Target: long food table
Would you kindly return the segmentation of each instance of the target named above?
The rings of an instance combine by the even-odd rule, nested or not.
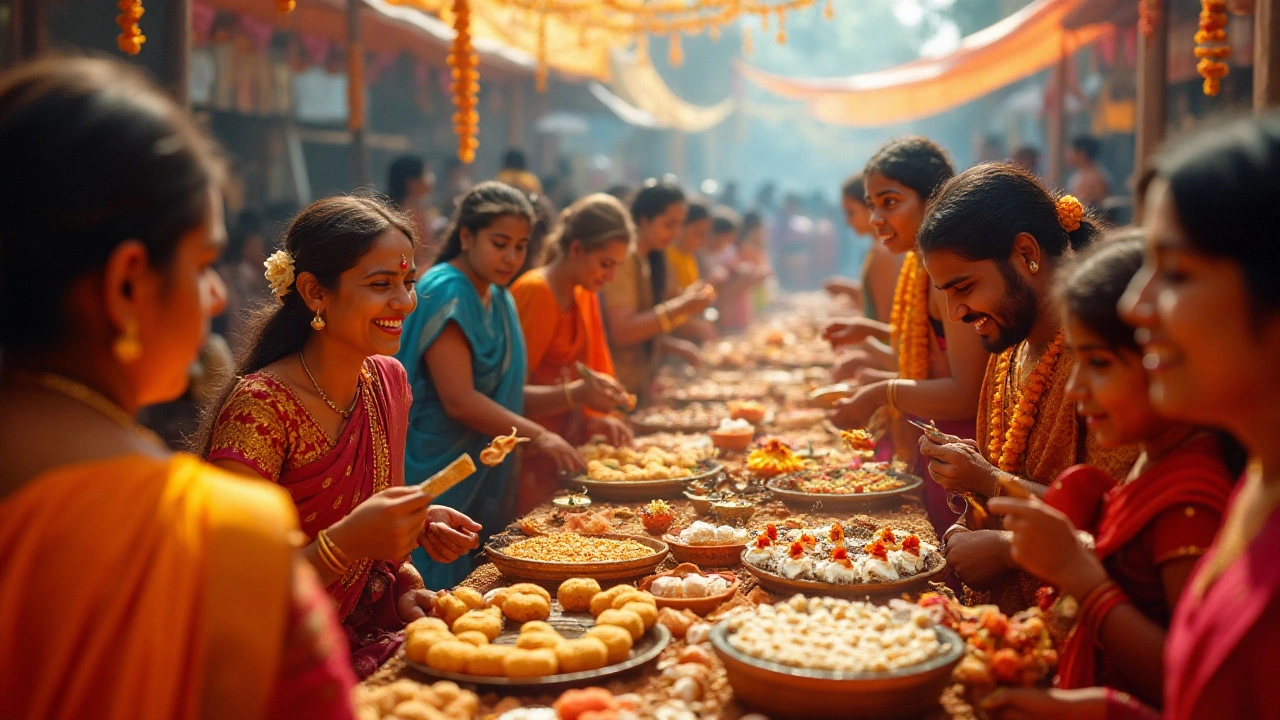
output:
[[[809,426],[785,415],[789,408],[804,406],[809,392],[830,366],[818,364],[827,351],[817,332],[820,320],[802,307],[738,340],[712,345],[707,351],[714,364],[695,375],[686,370],[668,370],[660,382],[666,389],[674,413],[685,404],[707,398],[692,397],[681,389],[700,388],[704,394],[718,382],[736,381],[752,392],[762,384],[770,386],[765,395],[743,398],[767,403],[770,416],[760,425],[758,437],[782,436],[795,446],[817,449],[840,447],[838,430],[817,418]],[[754,713],[735,699],[719,659],[713,657],[702,697],[690,702],[679,700],[679,674],[671,671],[688,646],[684,639],[675,639],[654,662],[599,685],[618,695],[630,695],[639,716],[665,720],[736,719]],[[938,540],[917,497],[907,496],[863,513],[833,512],[818,502],[805,509],[765,496],[760,500],[747,526],[757,530],[769,524],[823,528],[837,522],[846,527],[873,529],[888,526],[919,535],[921,540],[936,545]],[[587,511],[608,522],[610,533],[645,535],[639,512],[645,502],[611,502],[594,499]],[[477,717],[494,717],[513,708],[551,705],[560,692],[537,695],[507,695],[480,690]],[[547,502],[513,524],[527,536],[560,532],[571,512]],[[402,652],[364,683],[370,689],[404,679],[431,682],[408,666]],[[959,684],[945,690],[940,705],[927,718],[967,718],[975,716]],[[780,602],[788,597],[767,593],[744,567],[733,568],[744,583],[730,604]],[[493,564],[484,563],[469,576],[462,585],[485,593],[511,583]],[[676,527],[685,527],[701,517],[688,499],[668,498]],[[746,453],[720,453],[728,480],[747,480]],[[674,568],[675,562],[670,556],[658,567],[659,572]],[[784,362],[771,368],[766,358],[784,358]],[[787,421],[784,427],[775,424],[780,417]]]

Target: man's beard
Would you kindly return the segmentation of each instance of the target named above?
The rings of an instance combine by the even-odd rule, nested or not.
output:
[[[1012,264],[1006,261],[997,265],[1006,285],[1005,292],[997,307],[991,320],[996,323],[998,334],[994,339],[981,338],[981,344],[988,352],[998,353],[1010,348],[1026,339],[1038,315],[1038,298],[1033,288],[1013,269]]]

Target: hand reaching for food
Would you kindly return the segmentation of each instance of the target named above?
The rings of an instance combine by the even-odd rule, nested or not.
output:
[[[481,462],[487,466],[494,467],[502,463],[507,456],[513,451],[518,444],[531,441],[529,438],[518,437],[517,430],[514,426],[510,435],[495,437],[490,445],[480,452],[479,458]]]

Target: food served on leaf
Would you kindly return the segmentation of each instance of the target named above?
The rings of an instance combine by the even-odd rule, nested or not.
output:
[[[690,477],[706,470],[700,464],[709,457],[705,450],[688,449],[670,451],[655,447],[641,449],[615,446],[600,442],[583,446],[580,451],[587,464],[587,478],[598,482],[637,482],[676,479]]]
[[[906,487],[906,482],[895,473],[891,462],[865,463],[857,467],[844,467],[828,465],[806,468],[775,481],[777,487],[784,490],[823,495],[845,495],[886,492]]]
[[[682,544],[698,546],[723,545],[745,545],[751,538],[750,532],[744,528],[736,528],[726,525],[718,526],[702,521],[696,521],[688,527],[683,529],[676,538]]]
[[[481,451],[479,458],[482,463],[492,467],[501,464],[506,457],[521,443],[530,441],[530,438],[517,437],[517,430],[514,426],[510,435],[495,437],[487,448]]]
[[[740,452],[746,450],[750,445],[755,433],[755,427],[748,421],[741,419],[726,419],[721,421],[718,427],[709,433],[715,447],[723,450]]]
[[[675,408],[668,406],[657,406],[643,409],[631,414],[630,419],[635,425],[645,428],[667,429],[682,429],[702,431],[708,431],[718,426],[720,420],[728,416],[728,410],[723,403],[709,403],[695,402],[680,408]]]
[[[752,424],[758,424],[763,421],[767,412],[767,407],[763,404],[754,400],[730,400],[726,405],[732,419],[739,420],[744,420]]]
[[[560,563],[591,563],[621,561],[645,558],[655,554],[655,550],[634,540],[590,537],[567,532],[524,539],[507,545],[502,551],[507,556],[521,559]]]
[[[771,524],[748,544],[743,560],[749,566],[790,579],[845,585],[887,583],[917,575],[940,565],[943,558],[936,547],[920,540],[918,536],[882,527],[870,541],[864,544],[847,539],[845,528],[837,524],[827,528],[793,529],[781,532]]]
[[[970,699],[977,700],[1001,686],[1028,687],[1042,684],[1052,676],[1057,668],[1059,657],[1041,610],[1037,606],[1009,617],[992,605],[965,607],[955,600],[936,593],[924,593],[919,600],[919,606],[925,609],[934,621],[956,631],[966,642],[966,654],[954,671],[953,678],[966,686]]]
[[[758,475],[765,477],[770,477],[795,472],[805,466],[805,461],[794,454],[788,446],[776,438],[767,441],[764,446],[752,451],[749,455],[747,461],[747,468]]]
[[[674,519],[674,514],[669,504],[662,500],[653,500],[638,512],[646,532],[659,535],[665,533],[670,527]]]
[[[784,603],[757,606],[754,610],[732,614],[727,621],[728,643],[739,652],[751,657],[800,669],[847,673],[889,672],[919,665],[943,654],[948,646],[939,639],[929,615],[921,609],[909,606],[891,609],[864,602],[796,595]]]

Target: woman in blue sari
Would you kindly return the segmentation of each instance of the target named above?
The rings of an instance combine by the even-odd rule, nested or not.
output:
[[[468,192],[455,211],[442,252],[435,264],[417,283],[418,307],[404,322],[399,358],[406,369],[413,391],[405,464],[406,484],[421,483],[465,452],[476,458],[495,436],[509,434],[514,426],[520,437],[530,439],[529,448],[549,457],[560,470],[580,471],[586,468],[582,457],[564,439],[522,415],[542,416],[562,413],[581,404],[600,404],[599,391],[580,380],[552,386],[525,386],[527,367],[525,346],[516,307],[506,287],[523,264],[535,213],[523,193],[502,183],[484,182]],[[480,465],[474,475],[435,499],[437,503],[458,509],[482,525],[481,544],[514,520],[517,476],[514,459],[493,468]],[[463,559],[449,565],[427,562],[425,554],[415,553],[415,563],[431,590],[456,586],[476,565]]]

